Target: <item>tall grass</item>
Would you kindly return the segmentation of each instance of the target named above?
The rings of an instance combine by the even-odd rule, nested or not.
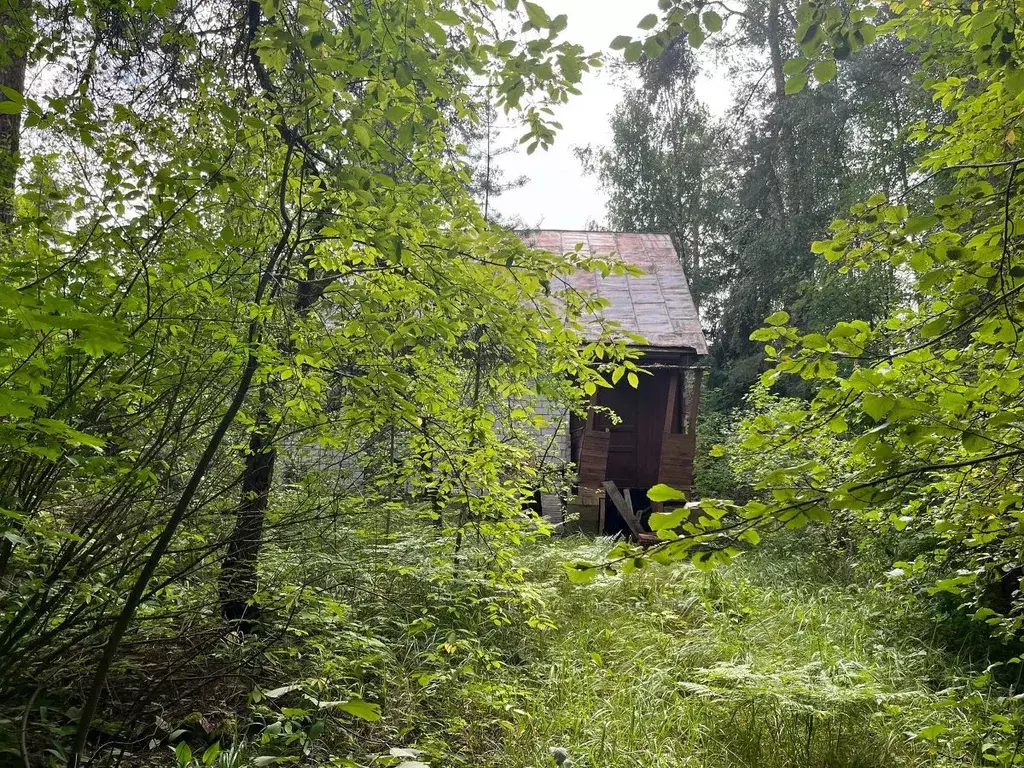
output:
[[[342,553],[308,547],[299,559],[272,548],[273,562],[299,570],[309,588],[288,595],[288,610],[274,619],[285,630],[260,652],[256,638],[240,646],[226,640],[198,655],[182,679],[220,680],[187,689],[177,686],[152,704],[167,727],[152,740],[152,721],[128,723],[130,765],[167,765],[174,739],[186,740],[195,756],[219,742],[225,749],[215,768],[287,763],[344,768],[391,768],[404,762],[436,768],[552,768],[551,748],[564,748],[575,768],[864,768],[1024,764],[1024,721],[1012,691],[998,687],[982,669],[961,668],[948,643],[935,643],[935,622],[918,603],[858,581],[845,555],[807,539],[762,548],[708,574],[688,565],[648,568],[627,576],[603,577],[587,585],[569,584],[562,562],[600,559],[611,543],[576,536],[529,544],[516,558],[524,579],[497,580],[488,572],[486,548],[453,563],[429,528],[378,536],[347,532]],[[0,757],[20,753],[17,713],[0,706]],[[60,736],[52,728],[28,734],[39,755]],[[362,718],[332,704],[370,702],[380,717]]]
[[[573,587],[560,577],[561,560],[599,556],[603,543],[571,538],[533,550],[526,563],[558,628],[539,641],[536,658],[529,668],[532,694],[510,722],[509,735],[486,759],[490,766],[550,766],[549,747],[564,747],[578,768],[701,766],[814,766],[847,767],[936,765],[942,758],[932,742],[910,737],[936,720],[937,687],[957,676],[946,658],[921,639],[919,619],[904,604],[847,584],[800,581],[801,568],[763,555],[705,575],[690,566],[656,569]]]

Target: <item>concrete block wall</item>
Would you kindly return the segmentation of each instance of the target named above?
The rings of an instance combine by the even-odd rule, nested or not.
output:
[[[565,407],[549,401],[543,400],[536,405],[536,412],[548,419],[548,424],[539,431],[537,436],[538,450],[538,457],[548,470],[558,473],[570,460],[569,410]],[[562,502],[557,493],[541,493],[541,509],[543,516],[551,522],[557,524],[562,522]]]

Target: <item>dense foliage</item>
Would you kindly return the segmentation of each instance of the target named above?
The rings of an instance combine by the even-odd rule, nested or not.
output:
[[[722,3],[667,0],[612,45],[638,77],[613,116],[613,145],[579,153],[610,193],[610,226],[673,233],[713,339],[712,394],[705,399],[696,487],[703,500],[650,516],[661,542],[645,551],[623,543],[533,545],[551,526],[524,512],[537,488],[557,490],[537,449],[538,401],[555,400],[582,411],[598,387],[622,378],[643,385],[623,337],[584,344],[581,322],[594,300],[551,287],[570,270],[624,271],[602,258],[535,251],[495,223],[490,201],[506,184],[493,164],[495,121],[520,124],[529,153],[554,140],[551,106],[565,102],[600,57],[561,39],[568,20],[517,0],[413,0],[395,3],[11,0],[0,11],[0,750],[28,765],[264,766],[286,761],[333,765],[586,765],[1024,765],[1019,669],[1024,636],[1021,322],[1023,200],[1015,133],[1024,105],[1015,5]],[[698,103],[695,82],[708,47],[729,62],[739,96],[724,121]],[[651,499],[678,502],[680,493],[661,485]],[[741,557],[736,570],[700,574]]]
[[[563,101],[595,58],[559,38],[566,17],[552,19],[533,3],[511,14],[492,4],[410,3],[16,3],[3,13],[1,143],[4,153],[0,250],[0,684],[3,700],[64,699],[72,737],[56,745],[68,764],[111,759],[153,714],[162,683],[231,636],[248,650],[217,674],[244,677],[278,647],[307,591],[334,590],[338,570],[310,571],[312,554],[346,551],[351,533],[338,520],[383,507],[395,516],[432,518],[446,535],[448,562],[487,570],[496,584],[505,577],[509,546],[538,528],[522,521],[521,506],[538,485],[533,431],[537,396],[577,403],[609,364],[623,370],[623,344],[583,345],[577,332],[586,296],[551,297],[550,281],[573,268],[613,268],[594,259],[528,250],[515,236],[489,225],[473,198],[469,167],[459,158],[460,134],[498,107],[521,115],[529,142],[545,147],[554,135],[547,105]],[[317,696],[357,703],[358,691],[338,677]],[[134,696],[107,701],[112,678]],[[368,708],[350,702],[346,711],[363,716]],[[26,707],[25,729],[40,715]]]
[[[832,224],[830,237],[813,248],[845,272],[898,271],[912,289],[914,301],[899,306],[882,323],[840,322],[826,333],[803,333],[789,326],[790,314],[779,310],[751,337],[764,343],[776,366],[762,378],[766,387],[785,377],[798,377],[812,385],[816,395],[807,407],[787,409],[751,422],[744,447],[769,453],[839,439],[844,450],[833,456],[805,456],[807,461],[781,465],[761,481],[771,492],[769,508],[745,512],[772,515],[790,524],[852,512],[887,534],[916,542],[917,555],[896,570],[904,576],[937,578],[934,588],[960,594],[984,618],[1012,638],[1019,634],[1018,452],[1017,297],[1021,273],[1016,238],[1018,197],[1014,127],[1018,96],[1016,61],[1008,17],[992,12],[964,14],[946,9],[897,5],[891,18],[872,26],[873,12],[858,12],[845,21],[813,9],[803,12],[803,51],[817,70],[850,39],[854,48],[879,32],[907,40],[927,69],[958,65],[974,74],[929,79],[928,86],[946,111],[940,123],[921,122],[912,137],[925,148],[913,184],[922,192],[937,184],[939,193],[909,199],[879,194],[852,208],[852,217]],[[792,89],[800,88],[810,61],[797,58],[791,67]],[[986,600],[986,589],[1001,585],[1007,601]]]

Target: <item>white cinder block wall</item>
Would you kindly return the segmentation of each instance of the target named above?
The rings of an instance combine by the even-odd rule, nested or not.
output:
[[[569,410],[564,406],[542,399],[536,406],[536,412],[546,417],[549,423],[539,431],[537,437],[537,454],[539,462],[550,477],[560,479],[564,474],[564,468],[571,460],[570,451]],[[541,510],[544,517],[554,524],[562,523],[562,501],[554,488],[543,488],[541,495]]]

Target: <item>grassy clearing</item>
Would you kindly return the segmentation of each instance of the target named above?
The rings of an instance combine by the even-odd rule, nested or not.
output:
[[[199,755],[219,742],[225,749],[212,768],[247,768],[285,763],[340,768],[392,768],[406,761],[430,768],[552,768],[551,747],[564,747],[576,768],[735,768],[1018,765],[1021,724],[1013,702],[987,681],[980,685],[932,640],[934,628],[912,601],[859,585],[841,558],[820,547],[759,550],[708,574],[684,564],[572,585],[564,576],[563,561],[600,559],[610,542],[576,537],[532,543],[517,557],[526,581],[499,584],[475,567],[452,565],[421,531],[381,542],[359,540],[343,557],[306,551],[302,565],[317,588],[293,594],[287,627],[262,654],[253,639],[241,647],[219,639],[191,658],[187,669],[171,680],[156,710],[194,756],[178,765],[197,768]],[[130,711],[124,718],[140,725],[125,749],[133,756],[122,765],[173,765],[172,743]],[[18,715],[0,716],[0,754],[18,754]],[[40,756],[59,733],[38,728],[27,735]],[[352,701],[370,704],[380,716],[353,714]],[[60,701],[49,695],[39,705],[55,711]]]
[[[548,766],[547,748],[562,745],[579,767],[672,766],[930,766],[942,759],[941,744],[907,737],[935,722],[945,694],[936,693],[955,677],[948,660],[920,639],[922,626],[904,605],[829,579],[826,573],[800,573],[800,563],[781,563],[768,556],[751,557],[731,568],[704,574],[690,567],[652,570],[625,578],[606,579],[580,588],[559,577],[561,560],[597,556],[605,544],[572,538],[534,549],[528,560],[532,582],[539,586],[556,629],[544,634],[529,668],[531,692],[508,726],[509,735],[486,760],[493,766]]]

